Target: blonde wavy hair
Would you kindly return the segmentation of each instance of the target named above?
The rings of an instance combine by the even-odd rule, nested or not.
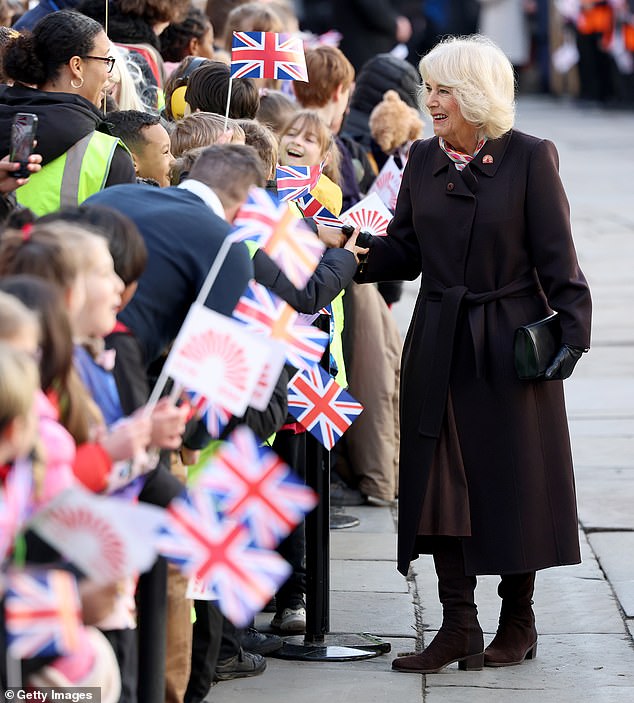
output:
[[[36,332],[36,336],[39,336],[40,330],[40,325],[37,314],[23,304],[18,298],[13,295],[0,291],[0,342],[4,342],[8,343],[22,332],[23,329],[30,327]]]
[[[508,132],[515,123],[515,81],[512,64],[499,47],[486,37],[479,35],[465,37],[449,37],[443,40],[421,59],[418,68],[423,81],[419,94],[419,106],[425,110],[426,83],[430,81],[451,88],[464,118],[478,128],[480,137],[496,139]]]
[[[33,406],[35,394],[39,387],[39,374],[35,362],[27,355],[2,342],[0,346],[0,431],[4,431],[8,424],[17,418],[27,416]]]

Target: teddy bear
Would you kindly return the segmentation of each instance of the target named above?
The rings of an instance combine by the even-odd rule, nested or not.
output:
[[[373,138],[383,152],[388,155],[407,150],[412,141],[422,137],[424,126],[423,121],[418,111],[404,102],[395,90],[389,90],[384,93],[382,101],[375,106],[370,115],[369,122],[370,130]]]

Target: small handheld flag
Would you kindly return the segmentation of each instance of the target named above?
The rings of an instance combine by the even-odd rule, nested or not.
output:
[[[242,322],[253,332],[269,336],[283,344],[288,363],[299,369],[308,369],[322,358],[328,339],[328,334],[315,327],[298,322],[298,313],[280,298],[255,281],[251,281],[233,312],[233,317]]]
[[[296,200],[300,197],[309,193],[316,185],[321,175],[323,168],[323,163],[313,166],[305,166],[301,165],[291,166],[277,166],[276,171],[276,177],[278,193],[278,197],[283,201],[291,201]]]
[[[218,600],[220,609],[237,627],[245,626],[258,611],[262,608],[288,576],[291,567],[275,551],[254,548],[248,528],[243,525],[227,518],[220,519],[213,497],[208,491],[194,489],[188,497],[178,497],[172,500],[168,509],[170,520],[159,540],[158,545],[162,554],[177,564],[183,573],[198,582],[197,588],[201,595],[206,592],[208,599]]]
[[[300,196],[296,201],[304,217],[311,218],[319,224],[335,227],[339,227],[343,224],[341,220],[333,214],[326,208],[312,195],[310,193]]]
[[[302,39],[298,37],[283,33],[261,32],[233,32],[231,59],[231,78],[266,78],[307,82],[308,78]]]
[[[314,435],[329,451],[363,410],[363,406],[349,394],[323,369],[318,365],[314,365],[310,371],[299,372],[289,383],[289,395],[288,399],[289,411],[303,427]]]
[[[8,574],[5,598],[5,615],[8,653],[15,659],[28,659],[40,656],[59,656],[68,654],[76,650],[80,643],[80,633],[83,626],[81,618],[81,606],[75,576],[69,572],[57,569],[41,570],[33,571],[13,571]]]
[[[223,515],[247,525],[255,546],[272,549],[302,521],[305,514],[315,507],[317,499],[313,491],[293,475],[290,468],[272,450],[260,445],[256,436],[245,426],[239,426],[229,437],[214,456],[207,469],[202,472],[196,486],[212,492]]]
[[[199,393],[191,391],[187,391],[192,409],[193,413],[205,426],[210,436],[214,439],[219,438],[222,432],[232,417],[231,413],[215,403],[208,401],[206,397]]]
[[[315,269],[325,250],[325,246],[304,223],[291,213],[286,203],[280,203],[262,189],[252,188],[247,202],[243,205],[234,221],[234,229],[230,236],[232,241],[254,240],[278,265],[296,288],[303,288]]]

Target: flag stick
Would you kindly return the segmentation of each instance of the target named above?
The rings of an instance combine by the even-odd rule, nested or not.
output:
[[[108,35],[109,9],[109,0],[105,0],[105,12],[104,31],[106,35]],[[107,93],[104,89],[103,100],[103,112],[106,113],[107,111]]]
[[[228,93],[226,107],[224,127],[224,131],[226,132],[228,127],[228,121],[230,108],[230,104],[232,87],[232,76],[230,76],[229,84],[228,89]]]
[[[233,243],[229,237],[226,237],[223,242],[200,290],[194,304],[204,304],[223,264]],[[169,374],[165,372],[163,368],[152,391],[151,395],[145,407],[144,414],[151,414],[162,393],[169,378]]]

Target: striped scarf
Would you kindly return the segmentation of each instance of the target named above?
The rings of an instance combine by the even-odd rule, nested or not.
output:
[[[473,155],[466,154],[455,150],[447,144],[445,140],[441,137],[439,137],[439,144],[441,148],[454,163],[457,170],[462,171],[477,155],[487,141],[486,137],[482,138],[477,144],[476,149]]]

